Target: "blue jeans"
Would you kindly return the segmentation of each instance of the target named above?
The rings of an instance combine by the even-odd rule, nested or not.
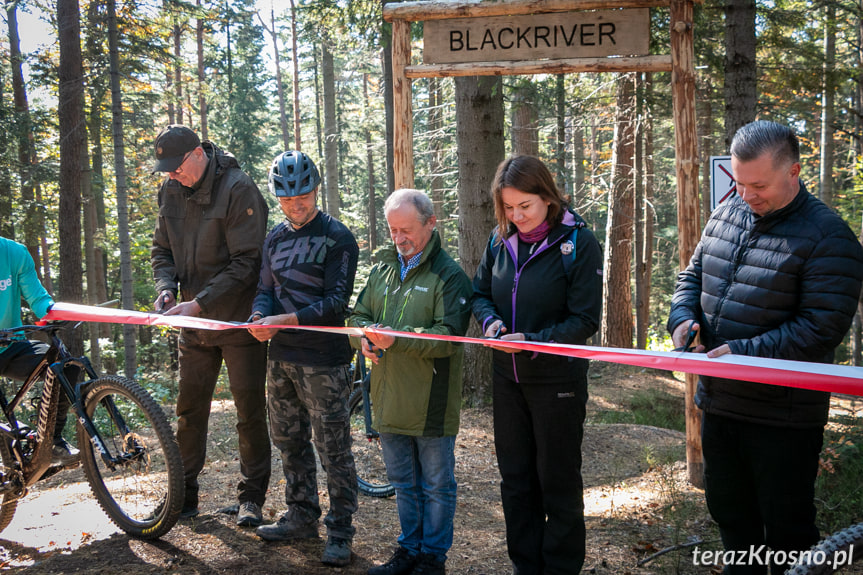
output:
[[[381,441],[388,479],[395,486],[401,531],[398,540],[399,545],[414,555],[421,552],[434,555],[439,561],[445,561],[447,552],[453,543],[453,522],[456,506],[457,485],[454,474],[455,459],[454,454],[455,436],[433,437],[421,437],[398,434],[381,433]]]

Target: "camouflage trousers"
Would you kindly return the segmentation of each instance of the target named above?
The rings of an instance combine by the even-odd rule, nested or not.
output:
[[[271,360],[268,364],[268,410],[272,442],[281,453],[286,484],[285,497],[287,507],[286,518],[299,525],[316,522],[321,515],[317,488],[316,463],[312,440],[327,476],[327,484],[330,502],[328,513],[324,520],[328,535],[351,539],[355,530],[352,524],[352,515],[357,509],[357,478],[351,446],[348,405],[350,389],[349,366],[325,367],[312,367]]]

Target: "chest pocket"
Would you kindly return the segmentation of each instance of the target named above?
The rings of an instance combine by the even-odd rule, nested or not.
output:
[[[163,204],[159,210],[159,216],[162,217],[176,219],[184,219],[186,214],[185,207],[185,202],[181,202],[179,203]]]
[[[199,241],[202,245],[213,246],[220,246],[225,244],[225,221],[227,209],[225,205],[207,206],[201,206],[201,228],[199,234]]]

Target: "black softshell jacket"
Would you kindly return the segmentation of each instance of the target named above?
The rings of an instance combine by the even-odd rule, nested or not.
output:
[[[596,238],[577,214],[567,210],[561,224],[557,225],[528,259],[519,266],[517,262],[519,240],[515,232],[501,243],[496,229],[492,234],[473,281],[474,294],[472,302],[473,313],[483,331],[493,320],[502,319],[508,333],[524,333],[527,340],[582,345],[597,329],[600,321],[602,290],[602,252]],[[586,377],[587,360],[541,353],[524,352],[512,354],[494,350],[494,370],[504,376],[523,383],[555,383]],[[567,241],[572,243],[573,253],[568,253]]]

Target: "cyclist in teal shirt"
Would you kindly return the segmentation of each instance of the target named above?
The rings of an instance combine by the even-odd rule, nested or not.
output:
[[[26,247],[14,241],[0,237],[0,329],[12,328],[22,325],[21,310],[21,299],[25,300],[32,311],[40,318],[44,316],[55,302],[41,284],[35,269],[34,262]],[[22,381],[26,379],[38,365],[49,348],[47,344],[36,341],[28,341],[22,337],[19,341],[15,341],[7,346],[0,345],[0,375]],[[62,435],[70,402],[65,394],[61,394],[54,436],[54,446],[52,454],[52,464],[66,465],[76,462],[78,455],[78,450],[68,444]],[[72,381],[77,380],[77,371]]]

